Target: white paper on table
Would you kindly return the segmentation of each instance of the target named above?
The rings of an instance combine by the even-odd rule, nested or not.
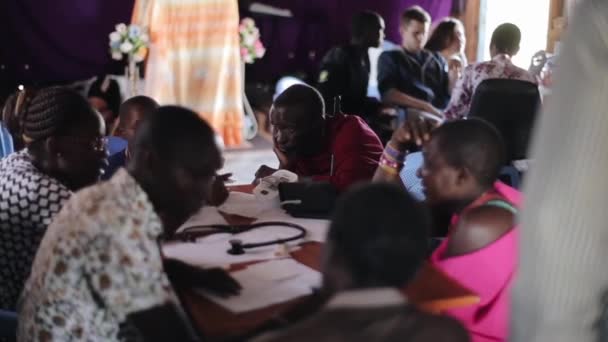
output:
[[[245,254],[239,255],[233,255],[226,252],[231,248],[229,240],[238,239],[242,241],[246,244],[251,243],[263,242],[290,237],[299,232],[297,230],[278,226],[270,226],[255,229],[239,234],[226,234],[228,233],[215,234],[199,239],[195,242],[170,242],[163,245],[163,252],[166,257],[178,259],[191,264],[199,266],[212,267],[227,267],[232,264],[245,262],[265,260],[280,258],[284,257],[284,246],[275,244],[270,246],[246,249]],[[288,244],[289,251],[294,251],[301,241],[297,240],[292,243]]]
[[[300,297],[312,294],[314,288],[321,287],[321,273],[291,259],[280,259],[251,265],[244,270],[230,273],[242,286],[241,293],[237,296],[226,298],[221,298],[202,290],[198,292],[231,312],[238,313],[264,308],[271,305],[288,301]]]
[[[322,243],[326,242],[326,237],[330,222],[328,220],[318,219],[305,219],[292,217],[283,210],[282,208],[267,210],[260,214],[254,223],[273,221],[277,221],[297,224],[303,227],[308,231],[304,241],[314,241]]]
[[[228,224],[222,215],[221,215],[216,207],[208,206],[204,206],[195,214],[186,221],[176,232],[180,232],[185,229],[190,227],[207,225],[220,224],[224,225]]]
[[[264,206],[256,200],[255,196],[251,194],[240,192],[230,192],[229,196],[225,203],[218,207],[219,210],[228,214],[238,215],[240,216],[254,218],[259,216],[261,212],[265,210]]]

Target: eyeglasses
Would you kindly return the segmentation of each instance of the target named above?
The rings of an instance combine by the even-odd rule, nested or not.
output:
[[[73,141],[84,145],[88,145],[93,151],[100,152],[105,152],[107,144],[108,139],[105,137],[86,137],[68,136],[64,136],[61,138],[69,139]]]

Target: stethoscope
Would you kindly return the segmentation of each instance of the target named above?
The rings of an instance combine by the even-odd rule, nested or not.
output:
[[[245,243],[239,239],[233,239],[229,240],[230,246],[226,253],[233,255],[240,255],[244,254],[246,249],[250,249],[274,245],[275,244],[282,244],[304,238],[307,233],[306,229],[298,224],[276,221],[269,221],[267,222],[260,222],[251,224],[237,225],[225,225],[221,224],[193,226],[185,229],[181,232],[175,234],[172,238],[185,242],[195,242],[197,238],[204,237],[215,234],[226,233],[233,234],[237,234],[264,227],[275,226],[291,228],[299,231],[297,234],[286,238],[276,239],[269,241],[250,243]]]

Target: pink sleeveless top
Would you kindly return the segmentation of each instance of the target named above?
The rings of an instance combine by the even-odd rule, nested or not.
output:
[[[460,320],[470,333],[473,342],[506,341],[508,336],[510,307],[510,290],[516,269],[517,262],[518,230],[516,226],[497,240],[480,250],[460,256],[443,258],[450,234],[433,253],[430,259],[431,263],[474,292],[480,297],[480,302],[475,305],[462,308],[447,310],[446,314]],[[522,197],[520,192],[500,182],[494,183],[494,190],[499,194],[484,194],[468,209],[485,204],[489,201],[501,198],[518,209],[521,205]],[[456,227],[459,220],[458,214],[452,217],[450,232]]]

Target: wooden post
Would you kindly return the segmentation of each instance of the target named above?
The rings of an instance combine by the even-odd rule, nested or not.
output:
[[[563,31],[565,27],[565,2],[573,2],[569,0],[551,0],[550,6],[549,17],[549,24],[547,40],[547,44],[546,48],[547,52],[553,53],[555,48],[555,43],[560,40]]]
[[[480,0],[468,0],[466,4],[465,12],[457,17],[463,22],[467,39],[465,49],[465,53],[470,64],[477,62],[477,55],[479,39],[479,30]]]

